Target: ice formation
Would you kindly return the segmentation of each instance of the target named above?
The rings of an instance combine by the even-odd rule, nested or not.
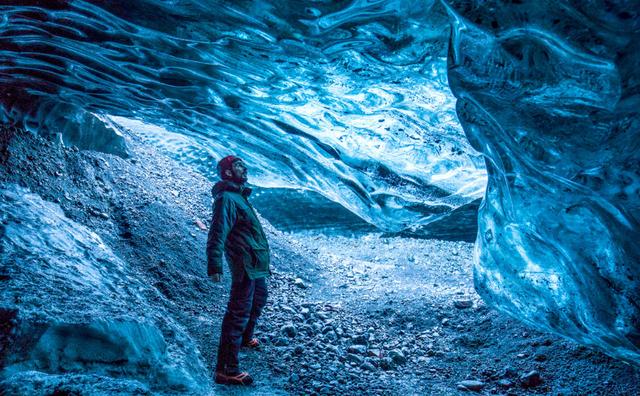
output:
[[[204,364],[193,342],[182,327],[157,300],[163,301],[161,294],[112,252],[95,233],[66,217],[60,207],[13,184],[0,188],[0,274],[2,278],[0,317],[3,325],[3,334],[11,338],[3,341],[3,378],[13,387],[21,385],[9,394],[34,394],[38,382],[55,382],[57,377],[48,378],[44,373],[90,373],[95,376],[94,385],[121,378],[120,388],[128,380],[134,388],[200,392],[207,388],[208,378]]]
[[[640,339],[639,230],[640,141],[639,136],[640,6],[637,1],[452,1],[356,0],[349,2],[230,2],[148,0],[132,2],[27,0],[0,7],[0,120],[41,132],[65,130],[63,139],[87,142],[81,120],[130,126],[183,161],[211,172],[211,160],[231,151],[243,154],[258,172],[254,179],[264,187],[295,187],[317,191],[382,228],[394,231],[427,224],[433,217],[469,203],[483,194],[484,162],[471,145],[485,155],[490,179],[481,213],[476,262],[476,285],[486,300],[528,323],[604,349],[611,355],[637,363]],[[124,156],[115,133],[109,141]],[[454,107],[469,141],[464,138]]]
[[[449,29],[443,6],[437,2],[388,1],[320,2],[137,1],[127,3],[95,1],[25,1],[0,6],[0,72],[1,120],[52,133],[66,131],[62,138],[75,145],[85,129],[75,121],[85,119],[114,121],[136,130],[178,158],[212,174],[212,161],[233,151],[247,158],[254,171],[252,181],[260,186],[294,188],[318,192],[385,230],[395,231],[427,223],[442,214],[482,196],[486,181],[483,161],[467,142],[455,114],[455,99],[446,86],[446,39]],[[110,128],[101,128],[99,135],[107,134],[117,140]]]
[[[486,155],[489,179],[485,199],[480,214],[475,263],[476,288],[486,301],[536,327],[555,332],[585,344],[598,346],[611,355],[636,363],[640,362],[640,166],[640,25],[638,2],[551,2],[542,7],[536,2],[518,2],[508,5],[493,1],[475,4],[452,1],[449,8],[452,30],[448,69],[450,85],[456,97],[458,116],[472,145]]]

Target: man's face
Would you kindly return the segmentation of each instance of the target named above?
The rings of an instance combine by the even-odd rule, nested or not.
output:
[[[238,160],[233,163],[231,169],[227,172],[230,172],[232,180],[239,182],[245,183],[247,180],[247,168],[245,164],[242,160]]]

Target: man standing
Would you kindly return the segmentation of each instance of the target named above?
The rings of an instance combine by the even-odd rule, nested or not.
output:
[[[230,297],[223,320],[219,345],[215,378],[216,383],[226,384],[249,385],[254,381],[248,373],[239,371],[238,353],[242,345],[256,349],[260,343],[252,336],[255,326],[267,299],[266,277],[270,274],[269,246],[263,229],[248,199],[252,189],[245,186],[247,179],[247,169],[240,157],[228,156],[218,162],[218,173],[222,180],[215,184],[212,190],[214,200],[212,221],[207,240],[208,276],[215,282],[219,282],[222,274],[222,256],[224,255],[229,266],[232,278]]]

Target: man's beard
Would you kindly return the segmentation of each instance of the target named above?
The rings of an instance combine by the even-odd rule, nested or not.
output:
[[[248,179],[246,175],[242,176],[236,176],[234,175],[231,179],[231,181],[236,182],[234,183],[242,184],[246,183]]]

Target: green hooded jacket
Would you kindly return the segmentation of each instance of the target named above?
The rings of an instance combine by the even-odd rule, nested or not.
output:
[[[213,216],[207,242],[208,275],[222,274],[222,258],[224,253],[234,280],[239,278],[245,270],[250,279],[266,278],[270,273],[269,267],[270,263],[269,247],[265,234],[254,210],[247,198],[251,193],[251,189],[226,180],[222,180],[214,185],[212,193],[214,199],[213,210]]]

